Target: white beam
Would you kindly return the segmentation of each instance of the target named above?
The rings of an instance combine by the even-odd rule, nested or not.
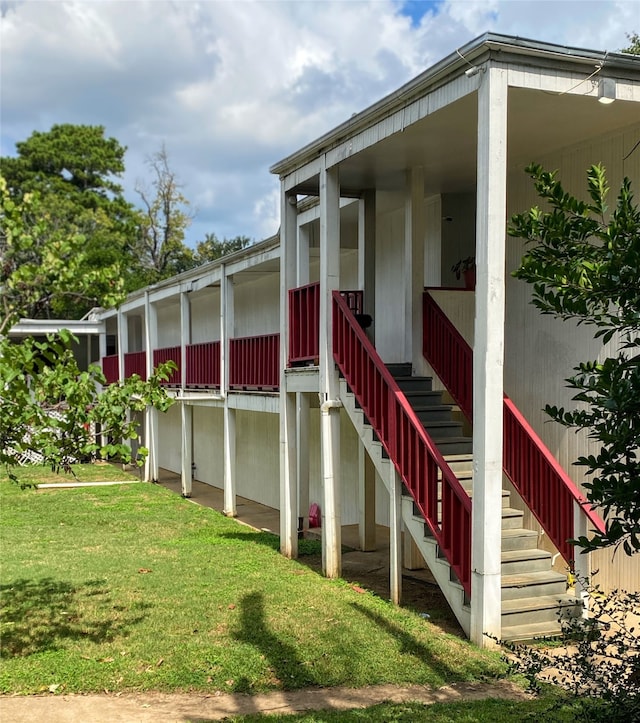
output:
[[[324,165],[320,172],[320,318],[319,363],[321,410],[321,460],[323,491],[322,524],[323,566],[326,577],[339,577],[341,573],[341,546],[340,423],[339,381],[333,356],[332,331],[332,292],[339,289],[340,275],[340,225],[338,168],[327,169]]]
[[[234,336],[235,321],[234,316],[234,281],[232,276],[228,276],[226,268],[221,284],[221,346],[224,362],[223,367],[224,371],[221,382],[224,397],[223,422],[224,427],[223,440],[224,514],[230,517],[237,517],[236,492],[236,412],[229,404],[230,343],[230,339]]]
[[[405,341],[404,360],[411,363],[415,371],[423,367],[421,343],[422,335],[422,298],[424,287],[424,236],[425,232],[424,195],[424,173],[422,167],[414,167],[407,172],[407,184],[405,192],[404,246],[405,306]]]
[[[471,641],[488,648],[494,644],[486,635],[501,636],[501,526],[503,382],[505,293],[506,173],[507,141],[507,76],[504,70],[488,66],[479,89],[478,113],[477,206],[476,247],[477,277],[473,367],[474,371],[474,409],[473,413],[474,451],[473,505],[472,524]]]
[[[374,323],[367,332],[371,340],[375,344],[375,284],[376,262],[375,233],[376,203],[376,191],[372,189],[364,192],[359,202],[358,215],[358,288],[363,291],[364,301],[363,311],[374,319]]]
[[[157,482],[159,474],[159,463],[158,458],[159,450],[157,409],[148,405],[145,412],[145,428],[147,439],[147,447],[149,451],[145,465],[145,480]],[[144,332],[145,336],[146,362],[147,379],[153,374],[153,351],[157,346],[157,311],[155,305],[150,302],[148,293],[145,298]]]
[[[181,402],[181,481],[182,495],[187,498],[191,496],[192,490],[193,438],[193,408]],[[182,396],[186,387],[187,375],[187,347],[191,342],[191,318],[190,295],[184,290],[180,295],[181,356],[180,360]]]

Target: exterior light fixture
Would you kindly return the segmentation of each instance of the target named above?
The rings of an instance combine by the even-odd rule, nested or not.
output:
[[[616,83],[614,78],[603,77],[599,79],[598,96],[598,101],[603,104],[606,105],[613,103],[616,98]]]

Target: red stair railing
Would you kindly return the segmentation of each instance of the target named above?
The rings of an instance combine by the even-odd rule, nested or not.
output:
[[[124,363],[125,379],[133,375],[136,374],[143,380],[147,380],[146,363],[146,354],[145,350],[140,352],[130,352],[124,354]]]
[[[220,388],[220,341],[211,341],[187,345],[186,350],[186,386],[193,388]]]
[[[119,358],[117,354],[103,357],[102,360],[102,370],[107,384],[117,383],[119,379]]]
[[[229,387],[233,389],[257,389],[263,391],[274,391],[279,388],[280,378],[279,349],[280,334],[276,334],[230,339]]]
[[[469,596],[471,591],[471,500],[429,436],[394,379],[361,328],[340,292],[333,292],[333,348],[335,361],[428,525],[439,546]]]
[[[299,364],[310,363],[317,363],[319,354],[320,283],[317,282],[289,290],[289,347],[288,360],[289,366]],[[363,314],[363,292],[359,290],[343,290],[339,292],[345,300],[350,311],[355,314]]]
[[[574,510],[577,505],[596,531],[605,532],[605,524],[526,420],[511,399],[505,394],[503,410],[503,470],[520,495],[567,563],[571,564],[574,559],[573,545],[567,541],[577,538],[578,532],[575,528]],[[423,298],[423,354],[469,421],[472,422],[472,350],[452,324],[429,292],[425,291]]]
[[[162,385],[167,386],[181,386],[181,373],[180,369],[181,363],[181,346],[176,346],[167,348],[155,349],[153,353],[153,364],[155,369],[160,364],[169,361],[173,361],[178,367],[170,375],[167,380],[161,382]]]

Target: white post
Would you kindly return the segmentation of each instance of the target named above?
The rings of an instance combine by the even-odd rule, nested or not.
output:
[[[362,443],[358,444],[359,517],[359,539],[360,549],[364,551],[372,551],[376,549],[376,515],[375,492],[376,475],[374,466]]]
[[[323,556],[323,569],[326,576],[332,578],[339,577],[341,573],[340,444],[340,422],[339,381],[333,356],[332,331],[332,292],[339,289],[340,253],[339,178],[337,166],[329,169],[323,164],[320,173],[320,318],[319,363],[321,414],[321,461],[323,488],[322,524]]]
[[[182,496],[187,498],[192,496],[193,431],[193,408],[183,400],[181,404],[181,486]],[[183,397],[186,388],[187,378],[187,347],[191,342],[191,325],[190,300],[188,292],[181,292],[180,297],[181,325],[181,357],[180,361],[181,373],[181,388]]]
[[[145,426],[147,441],[146,445],[149,451],[145,466],[145,480],[157,482],[159,475],[159,450],[157,410],[153,407],[147,406],[145,413],[146,422]],[[157,347],[157,311],[155,305],[150,302],[149,294],[145,291],[145,333],[146,365],[147,379],[153,374],[154,367],[153,360],[153,352]]]
[[[480,646],[489,647],[495,644],[487,635],[501,637],[501,514],[503,419],[503,372],[504,350],[507,114],[507,75],[505,70],[489,67],[485,72],[478,91],[478,131],[476,252],[477,270],[475,336],[473,361],[474,403],[473,417],[474,447],[473,509],[472,520],[471,640]]]
[[[424,235],[425,231],[424,194],[424,172],[420,166],[408,170],[405,203],[405,216],[404,231],[405,235],[404,254],[405,294],[405,341],[404,360],[412,363],[414,370],[420,370],[424,364],[421,347],[422,331],[422,297],[424,289]]]
[[[237,517],[236,492],[236,410],[229,405],[230,340],[234,335],[234,286],[233,277],[226,275],[225,267],[221,282],[221,347],[224,347],[224,357],[226,361],[224,365],[224,375],[221,380],[221,384],[224,396],[224,406],[223,410],[224,424],[223,451],[224,483],[224,514],[230,517]]]
[[[362,290],[364,298],[363,312],[370,315],[374,319],[374,323],[366,332],[373,343],[375,339],[375,285],[376,263],[375,230],[376,199],[375,190],[366,190],[359,201],[358,236],[358,288]]]
[[[439,286],[441,282],[442,250],[442,200],[440,195],[430,196],[425,205],[425,286]]]
[[[402,592],[402,484],[401,479],[394,465],[390,462],[389,466],[390,472],[390,509],[389,513],[390,519],[389,533],[390,541],[390,592],[391,601],[398,606],[401,602]]]
[[[128,316],[119,309],[117,310],[117,327],[118,349],[118,372],[120,381],[124,380],[125,376],[125,371],[124,356],[128,351]]]
[[[582,614],[583,617],[588,617],[589,605],[589,594],[587,588],[590,583],[591,574],[590,553],[581,553],[579,548],[575,545],[574,550],[574,573],[576,578],[575,587],[575,595],[577,600],[581,601],[583,607]],[[573,527],[574,531],[574,540],[583,537],[588,537],[589,527],[587,518],[578,502],[574,502],[574,523]]]
[[[297,456],[298,508],[298,531],[308,529],[308,517],[310,501],[309,492],[309,412],[310,407],[308,394],[303,393],[296,393],[296,417],[297,437],[296,442]],[[297,286],[299,287],[309,283],[309,248],[310,242],[309,225],[302,225],[297,228],[296,270]]]
[[[288,293],[290,288],[294,288],[296,283],[297,253],[297,195],[288,194],[282,182],[281,194],[280,269],[280,457],[280,547],[282,554],[288,557],[297,557],[298,549],[297,525],[298,519],[298,497],[296,435],[296,394],[287,392],[287,375],[289,336],[289,314]]]

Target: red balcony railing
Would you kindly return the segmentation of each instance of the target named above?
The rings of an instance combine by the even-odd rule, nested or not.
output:
[[[439,546],[467,593],[471,594],[471,500],[438,450],[385,365],[339,293],[333,293],[333,344],[335,361],[422,514]]]
[[[143,351],[137,352],[124,353],[125,379],[135,374],[139,375],[145,381],[147,377],[146,370],[146,352]]]
[[[103,357],[102,360],[102,370],[108,384],[116,383],[119,379],[119,358],[117,354]]]
[[[604,532],[605,524],[510,399],[505,394],[503,412],[503,470],[562,556],[570,564],[574,558],[573,546],[567,540],[577,538],[579,532],[575,527],[574,509],[578,506],[596,531]],[[424,294],[423,341],[423,354],[470,422],[472,420],[472,351],[427,290]]]
[[[220,388],[220,341],[214,341],[188,345],[186,349],[186,386],[194,388]]]
[[[280,377],[279,348],[280,334],[272,334],[260,336],[230,339],[229,382],[230,389],[255,389],[263,391],[271,391],[279,389]]]
[[[167,386],[181,386],[181,373],[180,369],[181,365],[181,346],[174,346],[174,347],[155,349],[153,353],[153,364],[155,368],[162,363],[172,361],[177,365],[177,369],[172,372],[166,381],[162,381],[161,384]]]
[[[320,284],[317,282],[289,290],[289,365],[293,365],[310,362],[317,363],[319,355]],[[363,292],[359,290],[349,290],[339,292],[345,300],[350,311],[354,314],[362,314],[363,308]]]

